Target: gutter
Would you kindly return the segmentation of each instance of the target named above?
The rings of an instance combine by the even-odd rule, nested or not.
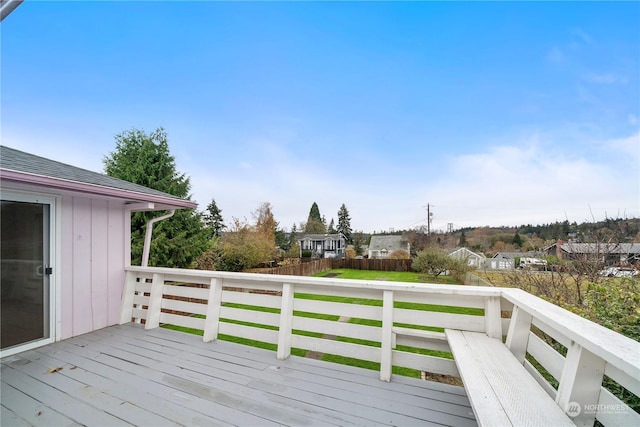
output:
[[[147,267],[149,258],[150,247],[152,234],[153,224],[160,221],[167,219],[173,216],[175,212],[175,209],[171,209],[169,213],[159,217],[154,218],[148,221],[146,226],[145,237],[141,267]]]
[[[4,20],[8,15],[20,5],[23,1],[24,0],[2,0],[0,3],[0,21]]]

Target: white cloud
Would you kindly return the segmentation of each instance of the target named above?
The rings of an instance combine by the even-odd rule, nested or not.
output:
[[[440,209],[435,209],[444,222],[452,222],[456,227],[465,226],[535,224],[566,220],[580,222],[591,220],[591,209],[597,220],[624,212],[628,216],[639,216],[638,165],[623,172],[616,170],[616,164],[600,163],[539,143],[535,137],[509,145],[491,147],[485,152],[461,156],[452,160],[449,174],[424,190]],[[637,158],[638,134],[630,137],[608,142],[609,147]]]
[[[590,83],[611,85],[612,84],[625,84],[629,81],[626,77],[617,75],[613,73],[596,73],[592,72],[587,74],[583,77],[584,80]]]
[[[580,40],[582,43],[586,44],[590,44],[592,41],[592,37],[583,30],[580,28],[576,27],[570,29],[570,33],[576,38]]]
[[[549,62],[557,64],[564,63],[566,59],[564,54],[561,49],[557,46],[552,47],[547,53],[546,58]]]
[[[640,166],[640,131],[637,131],[636,133],[627,137],[620,138],[604,141],[601,145],[603,149],[609,152],[611,156],[616,157],[618,156],[622,160],[618,163],[630,164],[632,167],[631,172],[633,169],[633,165],[635,165],[636,174],[635,178],[636,182],[640,180],[640,176],[636,175]]]

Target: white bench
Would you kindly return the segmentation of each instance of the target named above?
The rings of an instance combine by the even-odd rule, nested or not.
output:
[[[485,333],[463,331],[446,329],[445,334],[479,426],[576,426],[571,420],[518,361],[506,346],[498,339],[488,337]]]

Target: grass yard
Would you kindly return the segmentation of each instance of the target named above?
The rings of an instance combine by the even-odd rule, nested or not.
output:
[[[393,281],[415,283],[424,283],[422,274],[414,272],[380,271],[345,269],[331,269],[312,275],[315,277],[335,277],[343,279],[370,280]],[[431,283],[446,284],[461,284],[450,276],[439,276],[437,280],[431,278],[427,278],[427,282]]]

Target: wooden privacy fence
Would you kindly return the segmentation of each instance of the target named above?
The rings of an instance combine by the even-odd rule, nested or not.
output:
[[[364,270],[387,271],[412,271],[411,267],[412,259],[355,259],[333,258],[325,258],[302,263],[295,265],[289,265],[260,271],[260,273],[271,274],[301,276],[309,276],[330,269],[349,269]]]

